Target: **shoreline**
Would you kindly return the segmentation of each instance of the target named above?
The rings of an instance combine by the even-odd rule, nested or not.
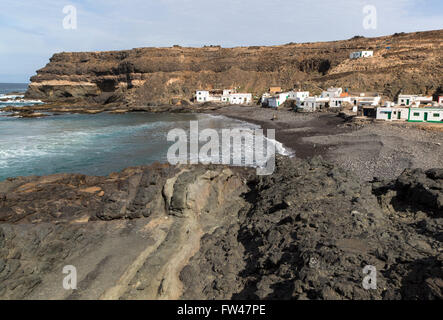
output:
[[[287,110],[273,110],[264,108],[229,106],[215,111],[214,113],[257,124],[264,129],[276,129],[276,140],[295,152],[295,156],[305,160],[316,156],[320,156],[329,162],[333,163],[358,176],[361,181],[370,181],[374,179],[392,179],[399,175],[406,169],[420,168],[424,170],[443,167],[443,130],[429,130],[428,126],[418,126],[407,123],[390,123],[373,121],[365,123],[350,122],[333,113],[297,113]],[[274,114],[278,116],[276,120],[272,120]]]
[[[138,162],[131,165],[130,164],[123,166],[119,169],[102,173],[92,173],[87,170],[75,170],[66,167],[65,170],[61,171],[56,170],[51,172],[45,172],[41,174],[31,172],[23,174],[14,175],[13,170],[10,175],[2,177],[1,182],[15,179],[23,177],[30,177],[36,175],[44,177],[56,174],[80,174],[93,177],[104,177],[114,173],[119,173],[133,166],[149,166],[154,163],[158,163],[162,165],[169,165],[168,161],[161,156],[159,156],[160,160],[153,162],[149,160],[145,162]],[[251,127],[252,129],[260,127],[258,125],[249,121],[234,118],[227,115],[223,115],[212,113],[201,112],[192,114],[186,113],[184,114],[186,119],[188,114],[193,119],[203,121],[201,130],[205,129],[205,123],[209,118],[211,124],[213,117],[217,119],[218,126],[226,121],[233,124],[229,126],[233,128],[238,127]],[[276,139],[271,139],[265,136],[265,139],[271,140],[271,143],[276,145],[276,155],[288,156],[292,157],[292,151],[286,146]],[[256,165],[236,165],[232,164],[220,164],[227,168],[232,167],[256,168]],[[157,114],[161,114],[162,113],[155,113],[147,111],[139,112],[149,116]],[[100,163],[95,162],[91,162],[89,166],[93,167],[100,166]],[[179,114],[175,113],[165,112],[163,114],[168,115]],[[77,113],[70,113],[65,116],[75,116]],[[90,117],[87,115],[83,115],[86,122]],[[112,115],[108,112],[104,112],[105,115]],[[69,122],[69,117],[64,120]],[[52,114],[48,117],[52,118]],[[165,134],[165,142],[166,140],[166,132]],[[117,116],[116,121],[119,121]]]
[[[203,105],[181,106],[172,106],[136,107],[130,109],[94,110],[84,107],[82,109],[62,107],[50,105],[40,105],[33,107],[27,107],[23,109],[40,112],[44,111],[55,112],[54,116],[59,114],[56,109],[64,109],[61,114],[72,113],[94,114],[101,113],[119,114],[136,112],[177,114],[184,113],[214,115],[218,115],[260,126],[264,131],[268,129],[275,129],[275,140],[285,148],[294,152],[295,158],[308,159],[319,155],[326,160],[354,173],[363,181],[371,181],[375,178],[382,179],[391,179],[401,174],[405,169],[414,168],[430,169],[443,167],[443,130],[427,130],[428,126],[419,126],[406,123],[384,123],[375,121],[364,123],[351,122],[331,112],[309,113],[297,113],[291,110],[262,108],[258,106],[218,105],[208,103]]]
[[[304,142],[302,138],[311,137],[315,135],[344,133],[352,130],[348,128],[340,127],[346,123],[345,119],[340,118],[334,113],[297,113],[291,110],[274,110],[267,108],[239,106],[229,106],[216,110],[210,113],[222,115],[235,119],[252,123],[258,125],[265,130],[270,129],[274,129],[276,133],[275,139],[285,147],[295,152],[295,156],[302,159],[307,159],[316,156],[325,156],[327,148],[319,145]],[[277,114],[277,120],[272,119],[273,114]]]

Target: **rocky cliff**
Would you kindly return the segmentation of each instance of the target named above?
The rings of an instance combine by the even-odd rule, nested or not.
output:
[[[443,50],[443,29],[373,38],[356,37],[341,41],[279,45],[268,47],[247,47],[225,48],[218,47],[190,48],[175,46],[171,48],[141,48],[123,51],[63,53],[54,54],[49,63],[33,76],[26,97],[51,101],[95,103],[102,104],[118,103],[122,105],[176,104],[191,99],[196,89],[238,87],[240,91],[252,92],[258,96],[272,86],[278,85],[286,89],[301,88],[317,93],[323,88],[334,85],[358,91],[376,91],[393,99],[399,92],[408,93],[437,94],[442,92]],[[349,53],[356,50],[374,50],[374,57],[369,59],[349,60]]]
[[[355,176],[316,157],[308,161],[279,157],[275,174],[257,178],[253,170],[220,166],[181,166],[158,165],[132,168],[104,177],[93,177],[75,174],[60,174],[44,177],[13,178],[0,183],[0,299],[221,299],[441,299],[443,286],[442,257],[443,169],[423,170],[406,170],[398,179],[360,184]],[[363,269],[367,264],[377,267],[377,290],[366,290],[362,287]],[[61,272],[66,265],[76,266],[78,276],[77,290],[65,290],[62,285],[65,275]]]

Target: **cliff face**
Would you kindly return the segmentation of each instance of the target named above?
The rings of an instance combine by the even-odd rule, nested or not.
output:
[[[360,91],[376,91],[392,98],[400,92],[411,93],[437,94],[442,91],[443,51],[443,30],[432,31],[404,34],[375,38],[356,38],[340,41],[281,45],[283,46],[222,48],[218,47],[192,48],[177,47],[169,48],[142,48],[122,51],[100,52],[60,53],[54,55],[45,67],[37,71],[37,75],[32,77],[27,97],[43,99],[49,101],[80,101],[107,104],[114,102],[136,105],[164,103],[173,103],[191,99],[196,89],[238,87],[242,91],[252,92],[258,96],[270,86],[278,85],[288,89],[300,87],[318,93],[320,89],[333,85]],[[349,53],[356,50],[374,50],[374,57],[367,59],[349,60]]]

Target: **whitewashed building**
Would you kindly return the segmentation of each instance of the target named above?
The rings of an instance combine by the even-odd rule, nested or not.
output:
[[[268,101],[272,96],[272,95],[266,92],[266,93],[263,94],[261,98],[261,102],[262,106],[268,106]]]
[[[225,102],[227,102],[233,104],[248,104],[252,102],[252,94],[250,93],[232,93],[230,94],[222,97],[222,101]],[[224,97],[227,100],[223,100]]]
[[[350,55],[350,59],[356,59],[361,58],[372,57],[373,55],[373,51],[355,51],[357,52],[352,52]]]
[[[299,98],[303,100],[309,97],[309,91],[292,91],[288,92],[288,99],[294,100],[298,100],[296,99]]]
[[[378,107],[377,110],[376,115],[376,119],[381,120],[393,121],[397,120],[404,121],[408,120],[409,110],[409,108],[401,107]]]
[[[433,102],[433,97],[431,96],[417,96],[415,100],[416,105],[419,106],[421,104],[427,105],[431,105]]]
[[[443,105],[443,96],[439,96],[438,99],[438,103],[439,105]]]
[[[331,97],[330,100],[329,107],[334,108],[340,108],[345,103],[351,103],[351,97]]]
[[[214,90],[210,91],[206,90],[202,90],[196,91],[196,101],[200,103],[209,102],[220,102],[236,104],[248,104],[252,102],[252,94],[248,93],[235,93],[235,89],[225,89],[223,90]]]
[[[368,96],[370,97],[364,96],[362,96],[357,98],[358,104],[360,107],[370,106],[374,107],[379,105],[381,100],[381,97],[379,96]]]
[[[285,103],[285,102],[289,97],[289,92],[282,92],[284,93],[279,93],[275,95],[270,97],[267,99],[268,105],[268,106],[273,108],[277,108],[283,104]]]
[[[196,91],[196,96],[197,102],[204,102],[209,101],[209,97],[210,97],[209,91]]]
[[[439,107],[440,108],[409,108],[409,112],[408,121],[411,122],[430,122],[439,123],[443,124],[443,108]]]
[[[297,110],[303,111],[307,111],[311,112],[315,111],[319,109],[323,109],[324,108],[329,104],[330,100],[329,98],[321,97],[308,97],[303,100],[298,98],[296,101],[296,106]]]
[[[343,90],[342,88],[338,88],[330,87],[332,88],[328,88],[327,90],[322,92],[321,97],[323,98],[327,98],[340,97],[343,92]]]
[[[406,106],[410,106],[414,105],[418,107],[421,104],[428,104],[432,103],[433,99],[432,96],[409,95],[408,95],[399,95],[398,98],[398,105]]]
[[[288,92],[284,92],[271,95],[268,93],[263,94],[262,97],[261,102],[262,100],[262,105],[267,106],[274,108],[277,108],[282,105],[287,101],[285,100],[295,100],[299,99],[303,100],[309,96],[309,92],[307,91],[290,91]]]

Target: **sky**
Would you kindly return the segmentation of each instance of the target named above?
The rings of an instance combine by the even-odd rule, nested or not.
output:
[[[198,47],[205,45],[220,45],[224,47],[259,45],[274,45],[292,42],[310,42],[348,39],[356,35],[371,37],[403,32],[443,29],[443,0],[233,0],[68,0],[0,0],[0,82],[27,82],[37,69],[44,67],[54,53],[72,51],[95,51],[129,49],[140,47],[165,47],[176,45]],[[68,5],[75,7],[77,24],[75,29],[65,29],[63,21],[72,16],[71,12],[62,11]],[[376,9],[376,25],[372,24],[370,29],[363,27],[369,13],[363,11],[366,5]]]

